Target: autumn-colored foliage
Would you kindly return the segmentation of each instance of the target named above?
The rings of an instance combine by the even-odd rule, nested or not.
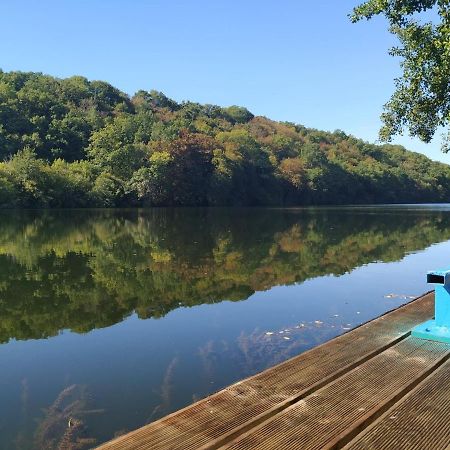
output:
[[[0,207],[172,206],[281,205],[418,202],[445,202],[450,200],[450,167],[394,145],[372,145],[338,130],[332,133],[307,128],[298,124],[273,121],[264,117],[256,117],[245,108],[236,106],[224,107],[187,102],[178,103],[157,91],[139,91],[131,98],[105,82],[89,81],[82,77],[59,79],[37,73],[0,72],[0,161]]]

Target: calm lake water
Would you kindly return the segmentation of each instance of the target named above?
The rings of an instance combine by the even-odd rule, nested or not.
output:
[[[234,382],[295,355],[402,304],[431,288],[425,284],[425,271],[450,265],[450,206],[445,205],[305,209],[193,209],[26,211],[2,211],[0,220],[0,449],[35,449],[78,448],[90,448],[121,433],[142,426]]]

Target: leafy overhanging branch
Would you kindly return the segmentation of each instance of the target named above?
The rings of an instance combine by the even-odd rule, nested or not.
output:
[[[425,142],[430,142],[439,128],[448,128],[450,121],[450,2],[446,0],[369,0],[355,8],[350,17],[353,23],[364,19],[370,19],[377,15],[383,15],[389,21],[390,31],[399,39],[399,46],[390,50],[390,54],[401,58],[402,75],[395,80],[396,89],[391,98],[385,105],[382,115],[383,126],[380,131],[380,137],[386,141],[390,141],[394,135],[402,134],[406,128],[410,135],[418,138]],[[430,21],[420,20],[425,12],[431,13],[437,19]],[[449,135],[443,140],[443,151],[449,151]]]

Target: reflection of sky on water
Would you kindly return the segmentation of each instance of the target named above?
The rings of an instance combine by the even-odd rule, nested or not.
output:
[[[0,346],[0,405],[0,448],[30,448],[31,441],[40,446],[54,435],[67,438],[67,421],[71,419],[72,431],[80,420],[83,438],[95,437],[100,442],[113,437],[115,433],[130,430],[167,414],[236,381],[306,350],[407,301],[409,296],[418,295],[428,290],[424,274],[429,269],[449,265],[450,242],[444,242],[407,256],[398,263],[370,263],[341,276],[324,276],[288,286],[276,286],[266,291],[256,292],[246,300],[237,302],[226,301],[174,309],[162,318],[141,320],[134,314],[115,325],[81,334],[65,331],[50,339],[15,341]],[[87,449],[92,441],[85,440]]]

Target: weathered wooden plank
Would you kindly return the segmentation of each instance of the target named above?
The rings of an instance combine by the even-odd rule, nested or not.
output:
[[[287,449],[320,450],[340,448],[365,426],[387,409],[450,357],[450,345],[409,337],[349,372],[338,379],[308,396],[222,448],[232,450],[256,449],[267,450]]]
[[[184,449],[216,449],[249,430],[335,380],[356,367],[370,360],[405,338],[412,327],[432,317],[433,313],[433,294],[428,294],[411,303],[296,357],[254,376],[233,385],[205,399],[153,423],[103,445],[100,449]]]
[[[450,446],[450,362],[449,361],[421,383],[417,387],[391,408],[371,426],[366,429],[343,449],[347,450],[367,450],[371,449],[382,450],[447,450]]]

